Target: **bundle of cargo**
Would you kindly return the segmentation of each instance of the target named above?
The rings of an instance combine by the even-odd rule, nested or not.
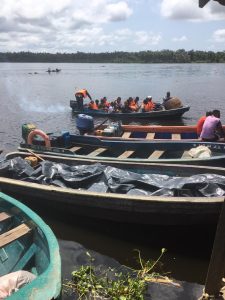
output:
[[[166,110],[174,109],[183,107],[182,101],[177,97],[171,97],[170,99],[164,102],[164,106]]]

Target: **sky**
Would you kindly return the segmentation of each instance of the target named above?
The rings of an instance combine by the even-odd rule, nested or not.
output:
[[[170,49],[171,50],[183,49],[188,50],[225,51],[225,7],[212,0],[203,8],[199,8],[197,0],[38,0],[1,0],[0,21],[0,52],[17,52],[22,51],[60,53],[92,52],[137,51]]]

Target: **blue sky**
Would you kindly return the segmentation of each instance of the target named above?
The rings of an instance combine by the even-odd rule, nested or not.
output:
[[[167,49],[176,50],[181,48],[185,49],[221,51],[225,50],[225,7],[212,0],[203,8],[198,8],[198,0],[38,0],[1,0],[0,21],[0,52],[9,51],[22,51],[45,52],[66,52],[70,53],[80,51],[89,52],[158,50]]]

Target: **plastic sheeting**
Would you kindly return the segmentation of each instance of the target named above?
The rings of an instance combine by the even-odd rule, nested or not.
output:
[[[119,193],[133,195],[141,195],[168,196],[172,197],[183,196],[197,197],[202,196],[208,197],[225,195],[225,176],[214,174],[200,174],[187,177],[175,177],[164,174],[140,174],[126,170],[100,164],[70,166],[65,164],[46,161],[42,161],[38,166],[34,168],[25,160],[19,157],[9,160],[4,160],[0,162],[0,176],[31,182],[48,185],[54,185],[60,187],[65,187],[77,189],[82,189],[97,192]]]

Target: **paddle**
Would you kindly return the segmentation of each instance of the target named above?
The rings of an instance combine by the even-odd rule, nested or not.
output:
[[[44,159],[40,156],[34,153],[34,152],[27,148],[24,149],[29,152],[34,156],[38,158],[39,160],[44,161],[46,160]]]

